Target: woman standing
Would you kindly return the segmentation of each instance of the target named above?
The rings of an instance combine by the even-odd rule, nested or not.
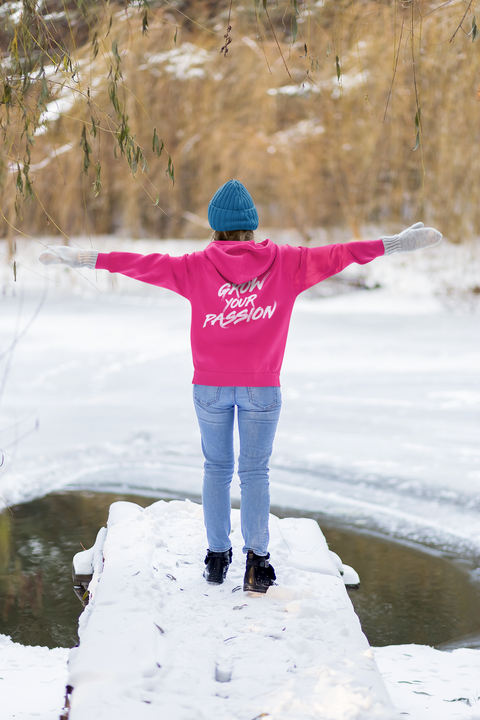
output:
[[[207,582],[219,584],[225,579],[232,556],[230,537],[230,487],[234,469],[233,431],[236,407],[240,447],[238,461],[241,495],[241,528],[244,541],[243,551],[247,556],[243,590],[265,593],[276,577],[269,560],[269,462],[281,407],[280,375],[291,314],[296,297],[306,289],[339,272],[352,263],[365,264],[384,254],[410,251],[436,244],[443,238],[438,231],[418,223],[397,235],[373,241],[361,241],[314,248],[279,246],[268,240],[256,244],[253,233],[258,226],[258,214],[250,194],[238,180],[230,180],[218,190],[209,204],[208,216],[213,232],[212,241],[204,251],[178,257],[160,254],[101,253],[58,246],[50,248],[39,257],[44,264],[63,263],[75,268],[84,266],[121,274],[174,291],[191,301],[191,341],[194,369],[194,403],[200,429],[203,455],[205,459],[202,498],[208,545],[204,574]]]

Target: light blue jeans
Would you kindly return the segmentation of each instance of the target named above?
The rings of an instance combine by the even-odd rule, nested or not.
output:
[[[244,541],[243,553],[252,550],[258,555],[266,556],[269,539],[268,523],[270,504],[269,481],[269,463],[281,408],[281,391],[279,387],[222,387],[194,385],[194,402],[200,429],[203,453],[205,458],[202,499],[208,547],[212,551],[224,552],[230,548],[230,488],[234,470],[234,444],[233,439],[235,407],[238,406],[238,425],[240,444],[238,466],[241,494],[241,529]]]

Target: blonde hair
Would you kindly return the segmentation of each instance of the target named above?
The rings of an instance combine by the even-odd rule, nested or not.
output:
[[[241,230],[223,231],[213,231],[212,236],[212,241],[250,241],[255,239],[254,232],[251,230]]]

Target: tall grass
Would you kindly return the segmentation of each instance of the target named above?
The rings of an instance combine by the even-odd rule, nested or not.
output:
[[[150,20],[148,37],[140,35],[125,12],[114,15],[110,37],[118,40],[124,87],[121,92],[136,139],[147,157],[150,172],[131,174],[123,159],[115,159],[110,127],[94,106],[108,107],[108,81],[104,60],[107,47],[93,60],[89,42],[79,52],[83,70],[83,90],[91,93],[91,109],[79,102],[52,123],[45,134],[37,136],[31,157],[37,201],[23,206],[23,222],[16,220],[12,184],[5,185],[1,204],[8,221],[27,234],[125,233],[134,237],[205,236],[206,208],[218,186],[234,176],[246,184],[257,205],[262,225],[271,228],[297,227],[307,242],[319,227],[345,227],[356,237],[370,224],[395,229],[420,219],[437,227],[453,241],[479,235],[480,208],[478,204],[480,155],[477,150],[480,133],[478,93],[480,44],[466,38],[463,29],[450,41],[466,9],[459,1],[436,13],[431,3],[420,3],[423,22],[402,4],[356,0],[348,3],[328,1],[321,7],[303,5],[293,45],[291,15],[284,21],[269,10],[278,37],[274,38],[265,14],[259,15],[257,31],[253,5],[233,12],[231,42],[226,59],[220,51],[226,26],[226,12],[213,33],[187,22],[180,27],[168,9],[157,9]],[[175,162],[175,186],[165,174],[165,163],[151,152],[154,127]],[[83,173],[80,139],[84,123],[92,153],[88,174]],[[101,159],[101,189],[97,197],[92,192],[96,160]],[[90,133],[93,116],[102,128],[95,139]],[[3,233],[13,232],[4,222]]]

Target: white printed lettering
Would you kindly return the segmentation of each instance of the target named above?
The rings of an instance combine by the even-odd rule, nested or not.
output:
[[[204,329],[208,322],[210,322],[216,317],[215,314],[207,314],[203,327]]]
[[[211,314],[206,315],[203,327],[205,328],[207,324],[213,326],[218,322],[220,326],[225,329],[231,324],[237,324],[243,321],[249,322],[250,320],[271,319],[276,309],[276,300],[272,308],[270,305],[265,308],[261,307],[255,308],[252,298],[252,306],[249,310],[246,307],[239,311],[232,310],[227,316],[224,311],[217,315]],[[245,305],[250,304],[250,297],[245,299]],[[250,296],[253,298],[257,296]]]
[[[261,290],[266,279],[270,273],[267,273],[261,281],[260,281],[256,278],[254,278],[251,282],[250,287],[250,291],[253,291],[257,286],[259,290]]]
[[[237,315],[238,314],[234,311],[228,314],[224,320],[223,319],[219,322],[222,328],[226,328],[228,325],[234,321]]]
[[[225,299],[226,306],[225,304],[224,312],[229,308],[242,307],[246,307],[250,304],[254,307],[254,302],[258,295],[255,294],[250,296],[242,298],[235,298]]]
[[[223,285],[219,288],[218,295],[220,297],[224,297],[227,293],[231,286],[231,284],[229,283],[227,283]]]
[[[262,280],[258,280],[258,278],[253,278],[252,280],[242,283],[241,285],[233,283],[226,283],[219,288],[218,295],[220,297],[224,297],[233,293],[235,293],[237,297],[247,292],[251,292],[257,288],[261,290],[266,280],[270,273],[267,273]]]
[[[223,311],[219,314],[206,314],[203,329],[208,325],[214,326],[217,322],[221,328],[225,329],[232,323],[236,325],[240,322],[250,322],[250,320],[267,319],[271,319],[276,309],[276,300],[273,306],[269,305],[265,307],[255,307],[255,302],[257,298],[257,294],[251,294],[245,297],[245,294],[256,289],[261,290],[269,274],[268,272],[261,280],[254,278],[241,284],[237,284],[228,282],[222,285],[218,291],[218,296],[224,299],[225,305]],[[244,308],[238,311],[233,308]],[[226,315],[228,309],[232,310]],[[228,299],[226,297],[234,295]]]
[[[214,316],[214,318],[211,322],[212,326],[214,326],[216,322],[219,322],[221,326],[222,325],[223,317],[223,313],[221,313],[217,316]]]
[[[249,314],[246,319],[246,322],[250,322],[251,319],[255,309],[253,306]]]
[[[248,310],[244,309],[237,313],[237,316],[234,322],[235,325],[240,322],[247,319],[248,315]]]
[[[268,318],[270,319],[275,311],[276,307],[276,300],[274,303],[273,309],[271,306],[267,306],[265,309],[263,317],[266,318],[268,314]]]

